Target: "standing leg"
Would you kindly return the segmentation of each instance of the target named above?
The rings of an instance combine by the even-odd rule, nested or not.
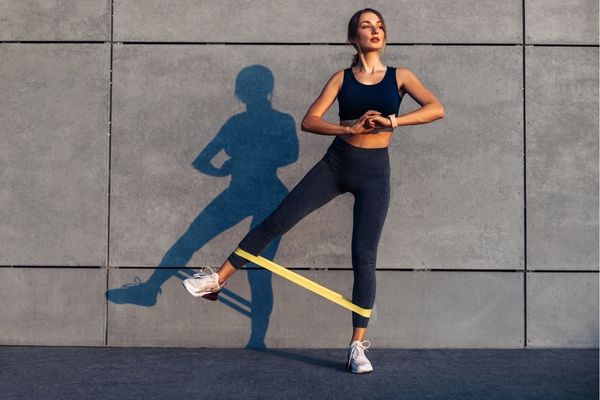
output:
[[[336,173],[325,160],[321,159],[302,179],[290,192],[273,212],[243,238],[238,247],[252,254],[258,256],[275,239],[283,235],[299,222],[303,218],[344,192]],[[248,260],[232,252],[227,259],[236,270],[242,267]]]
[[[354,279],[352,297],[353,303],[370,310],[374,305],[376,290],[376,265],[378,246],[380,238],[386,218],[390,200],[390,190],[389,175],[385,174],[374,178],[365,178],[365,184],[355,192],[355,200],[353,212],[352,259]],[[352,312],[352,321],[356,338],[362,340],[369,321],[368,317]]]

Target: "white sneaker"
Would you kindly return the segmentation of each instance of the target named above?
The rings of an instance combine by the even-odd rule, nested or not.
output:
[[[219,285],[219,277],[218,273],[213,271],[211,267],[203,266],[200,273],[193,274],[193,277],[185,279],[182,283],[189,293],[196,297],[200,297],[201,296],[213,301],[217,300],[218,292],[227,284]]]
[[[370,348],[370,343],[367,339],[363,341],[355,340],[350,344],[348,351],[348,356],[347,369],[350,369],[354,373],[365,373],[373,371],[373,368],[369,360],[365,357],[364,351],[369,351],[365,349]]]

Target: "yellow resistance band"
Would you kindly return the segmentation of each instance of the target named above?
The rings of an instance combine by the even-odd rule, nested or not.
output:
[[[238,248],[233,252],[240,256],[289,280],[313,292],[365,317],[370,317],[372,309],[366,309],[353,304],[351,301],[340,294],[323,286],[276,263],[261,256],[255,256],[239,248]]]

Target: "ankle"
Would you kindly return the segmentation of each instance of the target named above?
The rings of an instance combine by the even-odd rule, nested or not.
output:
[[[218,281],[219,286],[223,286],[223,285],[226,281],[227,280],[220,276],[218,272],[217,271]]]

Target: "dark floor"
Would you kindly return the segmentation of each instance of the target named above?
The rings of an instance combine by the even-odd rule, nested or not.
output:
[[[280,349],[146,348],[55,347],[0,346],[0,398],[5,399],[262,399],[468,399],[486,400],[537,399],[543,400],[562,399],[599,399],[599,349],[369,349],[366,353],[375,369],[372,373],[356,375],[345,370],[346,349]]]

